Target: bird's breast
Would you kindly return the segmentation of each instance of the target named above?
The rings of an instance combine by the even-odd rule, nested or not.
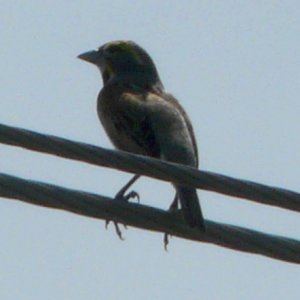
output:
[[[132,124],[129,124],[126,118],[126,112],[121,109],[118,103],[118,97],[109,97],[105,94],[100,93],[98,97],[97,110],[98,116],[108,136],[113,144],[116,148],[124,151],[131,152],[137,154],[147,155],[147,154],[144,148],[136,142],[132,135]]]

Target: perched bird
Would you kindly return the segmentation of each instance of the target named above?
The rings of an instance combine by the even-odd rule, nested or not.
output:
[[[170,94],[166,93],[153,61],[146,51],[134,42],[121,40],[106,43],[97,50],[84,53],[78,57],[97,66],[100,70],[103,81],[103,87],[99,94],[97,106],[98,115],[102,124],[115,147],[121,150],[165,160],[198,168],[198,151],[195,137],[191,122],[185,111],[174,97]],[[191,227],[197,227],[204,232],[204,223],[196,189],[185,185],[174,184],[176,191],[175,199],[179,199],[184,218]],[[137,174],[131,183],[137,179]]]

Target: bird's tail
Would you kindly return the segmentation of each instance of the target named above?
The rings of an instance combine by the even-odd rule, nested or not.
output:
[[[176,187],[183,213],[183,215],[187,223],[192,227],[196,227],[202,230],[203,231],[205,231],[205,228],[204,221],[196,189],[190,187],[182,186],[176,186]]]

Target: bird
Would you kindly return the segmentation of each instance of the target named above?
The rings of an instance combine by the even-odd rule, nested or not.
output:
[[[154,62],[148,53],[135,42],[127,40],[116,40],[105,43],[97,49],[80,54],[78,58],[97,66],[102,76],[103,86],[99,93],[97,101],[97,110],[100,121],[112,143],[117,149],[154,158],[198,168],[198,149],[192,124],[187,114],[176,98],[165,90]],[[179,201],[184,220],[190,227],[205,231],[205,225],[197,193],[195,188],[174,182],[176,192],[174,201],[171,207],[177,207]],[[136,174],[129,183],[118,192],[118,197],[123,195],[130,185],[140,177]],[[131,192],[127,198],[137,196],[136,192]]]

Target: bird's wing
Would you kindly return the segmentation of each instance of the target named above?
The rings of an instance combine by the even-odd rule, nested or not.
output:
[[[192,126],[186,114],[177,101],[168,99],[168,95],[158,95],[153,93],[141,94],[124,93],[119,100],[119,105],[121,109],[123,117],[123,124],[126,123],[127,131],[130,136],[136,143],[145,147],[149,147],[151,143],[148,142],[149,136],[159,150],[159,157],[168,161],[184,164],[192,166],[197,166],[197,149],[195,139],[193,135]],[[204,231],[204,223],[198,197],[195,188],[174,184],[177,191],[185,219],[193,227],[197,227]],[[151,149],[146,150],[151,152]]]
[[[184,119],[188,129],[189,133],[191,137],[194,150],[197,161],[196,167],[197,166],[198,168],[198,154],[199,154],[198,150],[197,143],[193,127],[189,117],[183,108],[179,103],[176,98],[172,95],[171,94],[167,94],[167,98],[170,102],[174,104],[181,113]]]
[[[170,161],[193,166],[197,166],[197,151],[194,145],[195,141],[192,133],[190,129],[191,126],[184,111],[178,108],[179,104],[172,101],[163,95],[162,96],[152,93],[142,94],[124,93],[119,100],[119,107],[122,112],[122,127],[127,129],[128,134],[135,142],[143,147],[147,153],[151,153],[152,146],[159,152],[159,156],[154,156]]]
[[[140,94],[126,92],[122,94],[119,99],[112,117],[113,119],[114,126],[118,134],[110,137],[116,146],[120,149],[131,152],[151,156],[156,158],[160,158],[160,150],[159,145],[156,140],[155,133],[152,127],[152,123],[149,119],[142,95]]]

